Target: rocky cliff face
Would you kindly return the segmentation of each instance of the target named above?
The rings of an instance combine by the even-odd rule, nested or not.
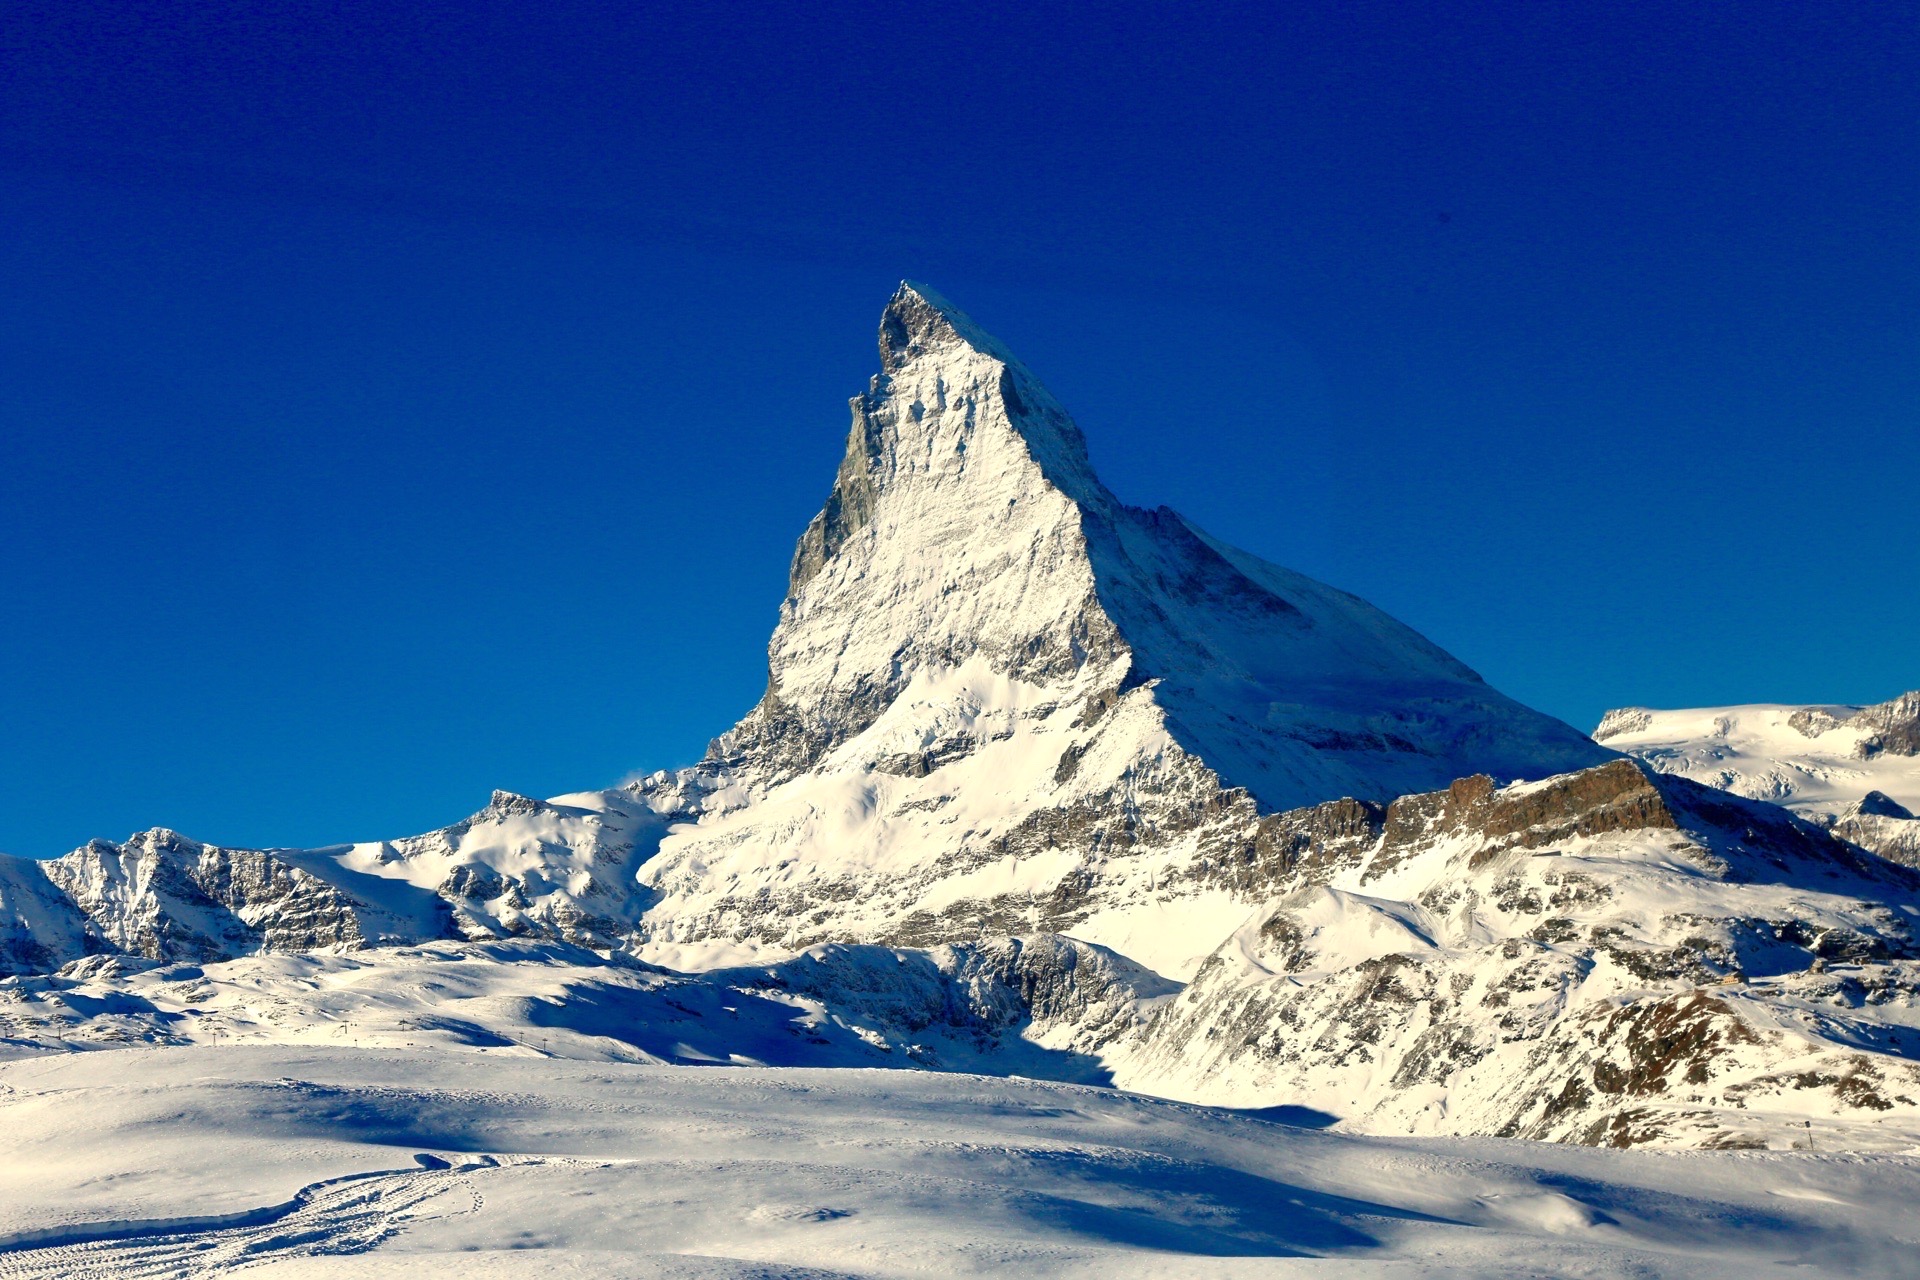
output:
[[[412,939],[440,931],[438,904],[422,897],[401,905],[388,894],[354,894],[351,875],[321,859],[295,852],[230,849],[196,842],[164,829],[153,829],[120,844],[99,840],[43,866],[45,879],[62,894],[83,922],[77,936],[69,935],[56,957],[61,963],[81,954],[124,954],[162,961],[223,959],[255,950],[293,951],[354,948]]]
[[[1290,1104],[1318,1108],[1361,1128],[1395,1132],[1486,1133],[1598,1144],[1785,1145],[1786,1116],[1890,1128],[1896,1146],[1920,1119],[1920,950],[1909,905],[1919,880],[1785,813],[1623,761],[1538,783],[1498,788],[1485,776],[1393,802],[1369,840],[1300,871],[1214,951],[1182,993],[1110,1057],[1118,1084],[1139,1090],[1234,1105]]]
[[[1890,701],[1860,709],[1848,722],[1866,731],[1856,750],[1862,758],[1871,758],[1882,753],[1909,758],[1920,756],[1920,691],[1912,691]]]
[[[1830,817],[1820,818],[1837,837],[1889,860],[1909,867],[1920,868],[1920,819],[1912,811],[1879,791],[1870,791],[1858,801]]]

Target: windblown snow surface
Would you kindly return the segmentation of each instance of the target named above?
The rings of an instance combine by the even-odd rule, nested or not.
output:
[[[555,1060],[523,1047],[446,1052],[231,1046],[60,1055],[0,1064],[0,1278],[179,1276],[239,1269],[266,1276],[870,1277],[971,1275],[1225,1277],[1320,1275],[1749,1277],[1789,1266],[1827,1275],[1917,1275],[1910,1159],[1792,1153],[1617,1152],[1516,1141],[1357,1138],[1240,1114],[1065,1084],[932,1073],[677,1067]]]

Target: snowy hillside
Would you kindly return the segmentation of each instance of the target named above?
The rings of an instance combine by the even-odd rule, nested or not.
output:
[[[1874,706],[1764,704],[1666,711],[1626,708],[1608,712],[1593,736],[1605,745],[1638,756],[1659,769],[1742,795],[1778,803],[1833,828],[1845,838],[1894,859],[1920,867],[1920,717],[1919,690]]]
[[[24,1048],[255,1043],[526,1051],[594,1061],[965,1070],[1090,1082],[1219,1105],[1304,1108],[1357,1132],[1531,1136],[1600,1145],[1788,1148],[1812,1121],[1835,1149],[1920,1151],[1920,876],[1860,853],[1782,812],[1620,762],[1542,782],[1498,788],[1484,776],[1374,810],[1345,801],[1276,817],[1266,857],[1193,869],[1143,895],[1142,918],[1170,920],[1193,903],[1225,903],[1209,954],[1184,988],[1115,951],[1049,933],[910,949],[828,943],[792,957],[684,973],[557,941],[454,942],[194,964],[91,955],[46,976],[0,980],[0,1040]]]
[[[1142,1091],[1226,1105],[1307,1105],[1374,1132],[1490,1133],[1609,1145],[1779,1146],[1809,1118],[1850,1128],[1849,1146],[1909,1149],[1920,1129],[1920,876],[1855,851],[1786,813],[1617,762],[1575,775],[1499,789],[1483,777],[1394,803],[1374,839],[1295,873],[1216,950],[1185,990],[1111,1054],[1117,1083]]]

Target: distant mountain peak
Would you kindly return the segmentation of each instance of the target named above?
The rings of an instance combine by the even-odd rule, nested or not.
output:
[[[1608,745],[1643,758],[1655,768],[1745,796],[1777,803],[1833,828],[1842,837],[1893,860],[1920,865],[1920,821],[1912,816],[1920,807],[1920,692],[1911,692],[1875,705],[1815,704],[1757,704],[1670,710],[1631,708],[1609,712],[1594,735]]]

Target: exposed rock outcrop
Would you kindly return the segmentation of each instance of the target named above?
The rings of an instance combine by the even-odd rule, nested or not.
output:
[[[1920,951],[1909,916],[1885,904],[1913,901],[1920,875],[1882,862],[1779,810],[1620,761],[1576,774],[1498,789],[1484,776],[1397,801],[1366,848],[1344,844],[1333,874],[1301,875],[1222,944],[1142,1034],[1112,1051],[1118,1084],[1203,1101],[1314,1107],[1372,1130],[1498,1134],[1610,1145],[1786,1145],[1783,1112],[1920,1126],[1920,1039],[1901,1028],[1920,1000]]]

